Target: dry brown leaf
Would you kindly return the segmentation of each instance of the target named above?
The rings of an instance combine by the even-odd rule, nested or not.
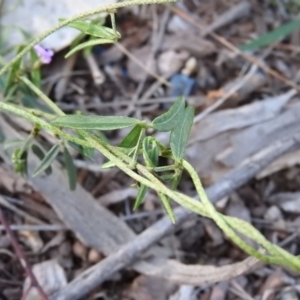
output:
[[[19,231],[18,233],[23,242],[31,249],[33,253],[37,253],[42,249],[44,245],[43,241],[40,236],[38,231],[21,230],[23,231]]]
[[[229,284],[228,285],[228,281],[223,281],[214,286],[211,293],[210,300],[224,300],[226,296]]]
[[[154,277],[141,275],[135,279],[128,291],[126,291],[126,296],[133,300],[164,300],[168,298],[175,286],[171,283],[169,281]]]
[[[284,283],[285,276],[281,269],[277,269],[275,272],[271,273],[271,275],[267,277],[267,278],[261,287],[259,291],[259,295],[263,295],[267,290],[271,290],[279,287],[283,285]]]

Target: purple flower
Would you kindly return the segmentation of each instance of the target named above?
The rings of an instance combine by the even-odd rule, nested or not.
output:
[[[34,49],[37,55],[40,57],[42,63],[43,62],[45,64],[49,64],[51,61],[54,54],[54,53],[51,49],[42,47],[40,44],[36,44],[34,47]]]

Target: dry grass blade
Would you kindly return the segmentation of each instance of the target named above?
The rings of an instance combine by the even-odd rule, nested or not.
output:
[[[157,260],[157,271],[155,267],[150,271],[148,275],[150,275],[167,279],[175,283],[180,284],[191,285],[196,286],[215,283],[233,278],[243,274],[261,266],[262,264],[260,261],[253,257],[249,257],[244,260],[240,262],[222,266],[194,265],[186,265],[174,260],[169,260],[164,266],[163,272],[161,272],[161,263]]]

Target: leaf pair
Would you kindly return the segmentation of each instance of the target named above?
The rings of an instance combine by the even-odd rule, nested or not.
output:
[[[183,97],[180,97],[171,107],[166,113],[160,116],[153,120],[152,124],[155,129],[166,132],[171,131],[170,144],[173,156],[176,161],[180,161],[183,157],[185,149],[187,144],[190,131],[193,123],[194,113],[194,108],[190,107],[185,107],[185,101]]]
[[[120,34],[120,33],[113,29],[97,24],[93,21],[92,22],[88,21],[83,21],[77,20],[79,21],[74,21],[68,24],[68,26],[77,29],[82,32],[81,36],[82,38],[82,34],[84,34],[90,36],[93,38],[88,41],[75,46],[71,51],[66,54],[66,58],[70,56],[76,52],[80,50],[94,46],[100,44],[106,44],[113,43],[119,39],[121,35]]]

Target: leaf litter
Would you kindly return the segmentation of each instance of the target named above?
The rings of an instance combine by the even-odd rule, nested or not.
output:
[[[118,29],[122,35],[120,42],[142,65],[150,62],[151,68],[143,68],[116,46],[95,47],[91,54],[104,79],[100,83],[91,75],[85,59],[79,55],[69,67],[66,83],[55,101],[68,112],[79,110],[83,113],[101,116],[120,116],[153,120],[165,111],[180,95],[174,96],[170,103],[164,102],[174,91],[154,78],[163,76],[173,82],[172,77],[179,74],[195,80],[195,88],[188,90],[187,102],[192,101],[196,109],[195,116],[202,113],[224,97],[221,104],[193,125],[185,156],[194,166],[206,185],[212,184],[267,146],[294,134],[299,128],[299,109],[297,92],[286,84],[259,68],[245,81],[250,66],[249,62],[220,45],[210,33],[217,34],[237,47],[243,47],[267,66],[297,82],[299,78],[298,19],[299,5],[294,1],[286,3],[223,1],[208,2],[198,0],[177,4],[166,23],[160,17],[166,8],[162,6],[148,7],[138,13],[131,7],[118,12]],[[69,282],[85,270],[107,257],[122,245],[151,226],[164,215],[164,210],[155,194],[149,191],[139,209],[131,211],[138,191],[124,174],[110,170],[104,173],[78,168],[77,179],[83,186],[70,193],[66,175],[57,163],[51,176],[27,181],[11,173],[5,151],[1,150],[1,172],[0,193],[11,205],[40,220],[36,225],[9,208],[6,216],[12,224],[20,226],[33,243],[22,243],[25,252],[30,254],[30,262],[34,269],[37,264],[44,275],[48,276],[47,262],[66,273]],[[266,266],[246,257],[222,236],[214,224],[201,219],[187,221],[169,236],[171,241],[154,246],[145,253],[148,260],[134,266],[135,272],[128,269],[116,274],[99,287],[94,296],[98,293],[112,299],[177,299],[183,291],[195,299],[202,299],[200,293],[204,288],[208,299],[235,299],[239,297],[275,299],[274,289],[278,299],[286,299],[287,295],[297,295],[294,287],[298,284],[296,275],[276,267]],[[297,228],[299,224],[299,152],[293,152],[280,157],[245,186],[228,196],[226,203],[219,208],[227,213],[250,221],[270,240],[283,245],[289,251],[299,255],[299,238]],[[0,289],[8,299],[20,299],[25,278],[13,257],[1,252],[5,271],[0,271],[5,283],[0,282]],[[46,90],[51,93],[61,78],[64,52],[57,52],[53,63],[44,68],[43,75]],[[113,145],[118,145],[123,139],[126,128],[115,132],[108,131],[104,133]],[[12,122],[11,138],[23,138],[24,126],[18,127],[18,121]],[[180,191],[193,195],[191,183],[184,175],[179,187]],[[42,144],[48,151],[53,145],[53,137],[44,134]],[[197,63],[186,72],[186,63],[192,57]],[[9,125],[1,118],[1,132],[6,133]],[[66,233],[59,243],[49,243],[59,234]],[[191,25],[193,19],[202,25],[203,31]],[[75,150],[67,155],[82,159],[80,153]],[[59,281],[65,286],[67,280],[63,275]],[[232,279],[233,276],[243,275],[244,280]],[[47,244],[51,245],[43,252],[40,248]],[[88,164],[97,166],[92,157]],[[6,242],[5,249],[11,251],[10,245]],[[183,10],[189,19],[181,17]],[[134,110],[127,110],[133,104]],[[51,261],[58,256],[58,262]],[[107,65],[115,64],[108,70]],[[166,61],[173,66],[168,68]]]

